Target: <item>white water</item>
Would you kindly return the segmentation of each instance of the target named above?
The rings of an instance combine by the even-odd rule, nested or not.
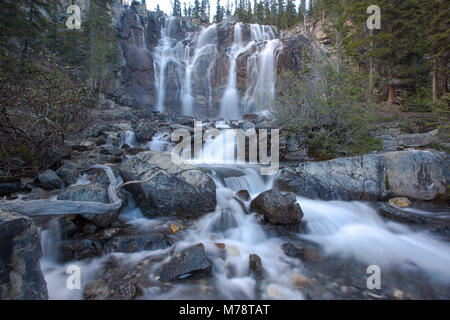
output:
[[[267,234],[256,215],[247,215],[235,197],[237,191],[248,189],[252,199],[262,192],[272,188],[274,179],[260,176],[258,166],[241,165],[215,166],[208,165],[216,187],[217,206],[215,211],[202,217],[187,229],[183,230],[183,238],[174,247],[175,253],[195,244],[203,243],[207,254],[213,265],[213,276],[204,283],[180,282],[171,285],[169,290],[163,290],[158,286],[147,288],[140,299],[215,299],[305,299],[304,295],[293,279],[300,274],[309,274],[302,261],[288,257],[282,252],[281,245],[288,240]],[[300,239],[319,244],[325,255],[332,258],[326,264],[336,258],[356,260],[364,266],[377,265],[382,268],[383,278],[392,270],[401,271],[407,274],[408,270],[419,270],[430,277],[428,286],[450,284],[450,245],[427,232],[414,230],[407,226],[382,219],[370,205],[362,202],[326,201],[311,200],[299,197],[298,201],[304,213],[303,221],[307,222],[306,233],[291,234],[291,240]],[[56,243],[60,238],[58,227],[54,223],[50,229],[42,233],[44,256],[42,263],[52,299],[82,299],[81,291],[69,291],[65,286],[67,265],[56,264]],[[169,220],[146,219],[132,201],[120,216],[123,221],[141,230],[151,230],[162,226],[167,227]],[[138,262],[147,257],[167,256],[162,260],[153,263],[151,277],[157,282],[160,267],[169,260],[172,247],[165,250],[147,251],[131,254],[113,254],[116,258],[126,263]],[[108,257],[104,257],[78,263],[83,273],[83,285],[92,280]],[[260,255],[265,272],[265,278],[259,283],[249,274],[249,254]],[[212,162],[221,160],[225,149],[231,147],[226,144],[206,144],[207,158]],[[168,143],[160,149],[171,148],[166,136],[154,136],[153,149],[161,142]],[[225,244],[225,252],[217,247],[217,243]]]
[[[134,132],[135,131],[126,131],[122,137],[122,140],[119,148],[122,148],[125,144],[132,148],[136,147],[136,136]]]
[[[155,74],[155,84],[157,96],[156,106],[158,111],[162,112],[165,111],[165,103],[166,69],[169,62],[176,62],[178,61],[176,46],[176,40],[172,38],[172,36],[175,26],[179,21],[173,17],[169,17],[165,22],[164,26],[161,29],[161,37],[156,48],[155,48],[153,53]]]
[[[227,119],[237,119],[245,112],[255,111],[266,106],[275,93],[276,67],[277,53],[282,46],[280,40],[276,39],[271,26],[249,25],[250,37],[243,37],[243,23],[235,23],[234,28],[233,43],[227,48],[223,48],[229,57],[228,80],[225,89],[213,88],[212,83],[213,72],[219,57],[219,44],[217,38],[217,25],[214,24],[197,32],[187,33],[185,39],[179,40],[175,38],[176,30],[179,26],[179,19],[168,16],[161,30],[161,37],[153,53],[155,72],[156,106],[158,111],[166,111],[174,106],[166,104],[168,95],[180,100],[174,104],[181,106],[181,111],[184,115],[195,116],[199,114],[199,106],[206,109],[206,114]],[[248,57],[247,80],[245,96],[241,98],[237,85],[237,61],[240,56],[250,50],[254,52]],[[215,89],[222,95],[217,106]],[[169,86],[171,92],[166,92]],[[168,74],[173,71],[177,74]],[[219,109],[218,115],[215,109]]]

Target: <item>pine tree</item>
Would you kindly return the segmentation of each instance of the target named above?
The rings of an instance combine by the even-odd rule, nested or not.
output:
[[[221,6],[220,1],[221,0],[217,0],[216,10],[216,14],[214,18],[214,22],[217,23],[219,23],[223,21],[224,17],[224,8]]]
[[[173,16],[181,17],[179,16],[183,15],[181,13],[181,7],[180,0],[174,0],[173,3]]]
[[[447,1],[437,0],[432,0],[428,1],[422,2],[424,20],[426,21],[425,42],[432,60],[432,97],[434,101],[438,100],[438,77],[439,73],[442,73],[442,90],[444,95],[448,92],[447,81],[447,67],[450,50],[450,41],[448,31],[450,27],[450,7]],[[439,71],[439,66],[443,67]]]

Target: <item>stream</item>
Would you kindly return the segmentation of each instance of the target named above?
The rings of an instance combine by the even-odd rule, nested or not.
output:
[[[82,274],[82,288],[94,278],[111,256],[125,265],[134,265],[146,259],[150,264],[148,275],[150,283],[138,299],[374,299],[399,298],[409,299],[449,299],[450,293],[450,245],[446,239],[424,228],[402,224],[382,218],[371,203],[335,201],[328,202],[296,197],[304,213],[302,231],[294,232],[262,223],[257,215],[246,212],[250,202],[240,203],[235,196],[239,190],[248,190],[252,200],[262,192],[272,189],[275,177],[260,176],[258,166],[233,164],[217,165],[212,161],[216,154],[217,144],[206,144],[204,148],[206,163],[195,161],[196,165],[205,169],[216,184],[217,207],[215,211],[183,227],[179,240],[174,246],[177,251],[201,243],[213,265],[212,275],[204,278],[189,278],[175,281],[168,284],[158,281],[160,267],[169,261],[173,247],[161,250],[145,251],[130,254],[114,253],[104,257],[63,264],[58,263],[55,255],[56,243],[60,238],[57,224],[50,224],[50,228],[41,232],[44,256],[41,260],[51,299],[83,299],[82,290],[69,290],[66,286],[68,266],[74,264],[80,267]],[[145,218],[131,200],[120,216],[121,220],[143,231],[150,231],[156,228],[167,227],[172,220],[168,218],[152,219]],[[381,271],[381,289],[370,290],[367,286],[368,266],[378,266]],[[264,270],[264,279],[256,279],[249,271],[249,254],[257,254],[261,259]],[[170,135],[156,135],[148,145],[160,151],[171,150]],[[285,254],[286,243],[308,249],[301,258]],[[426,210],[406,209],[423,215],[432,214]],[[133,135],[128,133],[126,137],[128,143],[134,143]],[[224,244],[225,249],[217,245]]]

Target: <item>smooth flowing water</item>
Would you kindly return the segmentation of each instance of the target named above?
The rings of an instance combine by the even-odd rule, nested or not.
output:
[[[174,17],[167,17],[161,29],[161,36],[157,46],[152,52],[155,70],[156,108],[160,111],[167,111],[175,105],[181,106],[180,112],[189,116],[196,116],[199,112],[199,106],[207,110],[207,114],[216,117],[227,119],[239,119],[242,114],[261,109],[268,106],[270,99],[274,96],[275,88],[277,55],[282,46],[281,41],[277,38],[271,26],[249,25],[250,35],[245,37],[243,33],[244,24],[238,22],[232,26],[233,38],[231,45],[219,44],[217,34],[218,25],[214,24],[198,31],[186,33],[185,39],[178,39],[179,35],[176,31],[180,29],[180,21]],[[224,50],[228,59],[228,79],[225,88],[217,87],[213,78],[217,78],[216,70],[221,58],[221,50]],[[248,54],[246,83],[242,95],[237,86],[237,60]]]
[[[275,232],[270,226],[262,224],[258,215],[246,213],[250,201],[243,203],[237,200],[236,193],[241,190],[248,190],[252,199],[264,191],[271,189],[276,177],[261,176],[258,166],[238,164],[215,165],[213,160],[221,161],[226,148],[230,148],[230,143],[205,144],[206,162],[196,164],[207,169],[216,186],[217,207],[215,211],[204,216],[183,230],[182,239],[174,245],[175,252],[202,242],[213,265],[212,276],[203,281],[186,279],[166,285],[158,284],[159,272],[162,265],[169,261],[172,249],[145,251],[132,254],[111,254],[125,264],[133,265],[144,259],[154,260],[149,277],[156,283],[146,289],[140,299],[297,299],[314,298],[323,299],[347,297],[347,287],[356,288],[358,298],[366,298],[359,293],[366,290],[366,268],[371,265],[379,266],[383,272],[383,288],[391,293],[398,288],[412,292],[413,297],[442,297],[442,292],[429,296],[436,286],[444,289],[444,297],[449,297],[446,289],[450,288],[450,244],[427,231],[383,219],[369,203],[336,201],[327,202],[297,197],[304,214],[305,230],[301,232]],[[66,265],[57,264],[55,243],[61,238],[57,224],[51,224],[51,228],[42,233],[44,256],[42,261],[51,299],[82,299],[82,291],[66,289]],[[132,200],[121,214],[121,220],[143,231],[168,226],[170,219],[149,219],[144,217]],[[305,243],[315,246],[322,252],[323,260],[317,264],[287,256],[282,249],[282,244],[288,241],[294,243]],[[93,280],[109,256],[77,262],[83,273],[83,285]],[[249,270],[249,254],[257,254],[261,259],[265,274],[262,280],[254,279]],[[154,147],[164,140],[164,150],[170,150],[171,146],[164,135],[158,135],[150,144]],[[310,291],[299,285],[305,274],[309,277]],[[338,292],[331,295],[327,290],[334,290],[335,279],[339,279],[341,286]],[[221,249],[217,244],[223,244],[226,249]],[[343,264],[344,270],[337,268]]]

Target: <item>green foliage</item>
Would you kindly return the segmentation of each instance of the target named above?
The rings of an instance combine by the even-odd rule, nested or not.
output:
[[[371,111],[372,107],[367,102],[364,79],[341,66],[339,73],[331,62],[324,58],[314,57],[302,73],[296,74],[288,72],[281,75],[278,80],[277,85],[278,94],[274,102],[273,117],[280,121],[284,129],[294,132],[303,132],[307,138],[307,142],[311,155],[317,158],[364,153],[379,149],[380,141],[373,139],[369,133],[376,118]]]
[[[88,17],[86,24],[87,41],[89,45],[86,62],[85,75],[86,79],[90,82],[92,88],[97,88],[103,91],[107,91],[109,83],[112,79],[114,75],[114,70],[118,61],[119,53],[118,44],[116,38],[116,31],[111,25],[111,16],[108,8],[112,0],[92,0],[90,3]]]
[[[0,164],[3,169],[11,170],[24,169],[11,167],[11,160],[19,157],[27,169],[36,170],[50,166],[65,154],[65,140],[83,130],[91,123],[88,111],[96,105],[96,96],[81,83],[70,79],[66,73],[54,68],[43,69],[34,65],[26,60],[18,61],[16,59],[0,54],[0,132],[0,149],[2,154]]]

